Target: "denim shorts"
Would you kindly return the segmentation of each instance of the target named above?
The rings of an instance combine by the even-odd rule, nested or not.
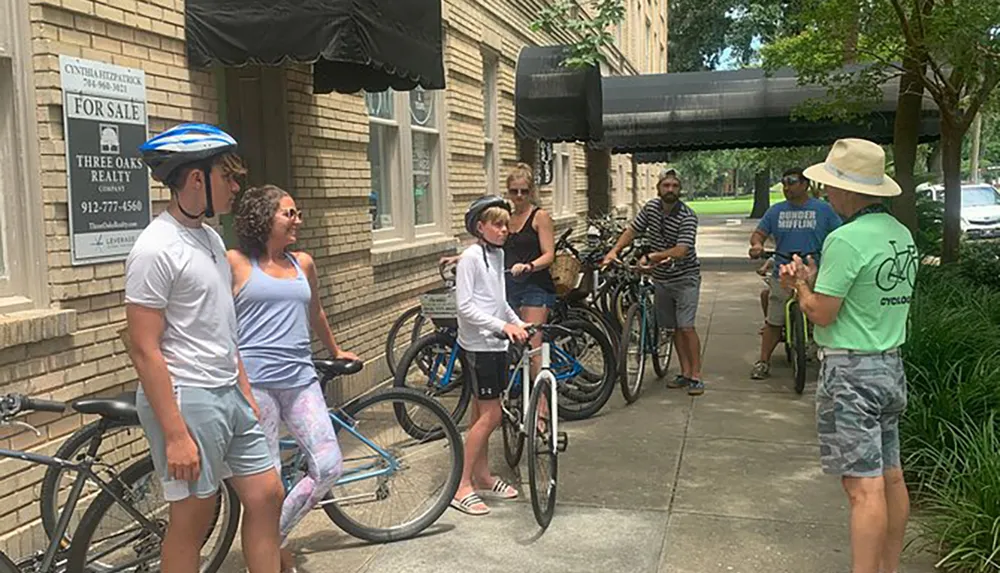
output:
[[[534,283],[519,282],[507,279],[506,284],[506,291],[508,304],[516,311],[523,307],[544,307],[550,309],[554,307],[556,299],[555,293],[549,292],[540,286]]]

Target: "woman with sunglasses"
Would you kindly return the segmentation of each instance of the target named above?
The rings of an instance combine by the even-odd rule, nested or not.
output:
[[[508,271],[506,275],[507,301],[523,321],[534,324],[542,324],[546,322],[550,309],[556,304],[555,286],[549,270],[555,256],[555,243],[552,217],[537,205],[537,194],[531,167],[519,162],[506,179],[508,199],[513,207],[509,225],[509,235],[504,247],[505,263]],[[533,348],[540,343],[541,335],[537,334],[532,341]]]
[[[281,510],[280,529],[282,546],[281,571],[295,571],[294,558],[286,546],[288,533],[324,496],[342,472],[342,456],[312,361],[310,326],[334,358],[357,360],[357,355],[340,349],[332,333],[320,300],[315,263],[309,254],[288,250],[296,241],[303,218],[293,199],[286,191],[272,185],[248,189],[239,201],[235,221],[239,249],[226,253],[232,270],[239,348],[254,396],[260,408],[260,420],[276,467],[280,468],[278,440],[280,423],[284,423],[308,459],[308,473],[286,496]]]

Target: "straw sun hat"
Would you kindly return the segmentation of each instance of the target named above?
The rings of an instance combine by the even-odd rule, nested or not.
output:
[[[807,168],[804,172],[805,176],[813,181],[847,191],[873,196],[884,197],[901,195],[901,188],[893,179],[885,174],[885,152],[880,146],[867,140],[849,138],[836,141],[832,147],[825,161]]]

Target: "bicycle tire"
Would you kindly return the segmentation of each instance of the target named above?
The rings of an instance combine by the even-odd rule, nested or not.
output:
[[[577,320],[581,319],[591,321],[602,330],[610,342],[616,356],[620,346],[621,336],[608,321],[606,317],[589,306],[581,305],[575,305],[570,307],[564,319],[571,320]]]
[[[896,259],[890,258],[882,262],[877,269],[875,277],[876,284],[879,289],[887,292],[892,290],[899,283],[893,277],[893,271],[898,271]]]
[[[558,415],[567,420],[581,420],[591,417],[603,408],[609,399],[616,385],[617,377],[616,358],[609,342],[598,327],[585,320],[567,320],[560,325],[566,328],[581,331],[595,341],[599,348],[604,365],[603,370],[599,375],[596,390],[579,395],[572,391],[571,384],[564,381],[557,385],[560,395],[565,397],[574,404],[571,405],[560,401]],[[581,402],[573,402],[575,398],[581,399]]]
[[[511,419],[506,413],[502,413],[501,426],[505,460],[510,468],[516,468],[519,464],[524,451],[525,439],[525,434],[521,431],[519,422],[521,422],[522,413],[520,397],[509,399],[509,405],[517,421]]]
[[[384,528],[369,527],[358,523],[348,515],[335,502],[323,504],[323,509],[331,521],[347,533],[357,538],[376,543],[384,543],[410,538],[418,534],[438,520],[449,506],[458,488],[461,479],[464,452],[462,438],[447,410],[438,402],[412,389],[394,388],[366,396],[345,406],[343,410],[349,417],[353,418],[364,409],[388,400],[414,401],[429,409],[440,423],[442,430],[440,436],[448,441],[448,450],[451,454],[452,463],[446,486],[441,488],[439,497],[424,514],[398,527]],[[396,410],[397,404],[392,405]]]
[[[40,511],[43,529],[50,540],[56,531],[61,509],[61,505],[59,501],[59,482],[64,473],[75,473],[70,470],[65,470],[57,466],[48,466],[43,477],[40,492]],[[53,457],[69,461],[76,460],[78,456],[86,451],[91,441],[99,431],[100,419],[82,427],[72,434],[57,450]],[[64,533],[61,547],[66,550],[69,546],[72,538],[70,528]],[[139,426],[116,425],[107,429],[111,431],[120,430],[140,430]],[[105,439],[109,438],[106,432]]]
[[[796,393],[801,395],[804,390],[806,377],[807,363],[807,359],[805,337],[805,324],[803,321],[803,315],[797,303],[793,303],[791,307],[791,322],[793,346],[793,369]]]
[[[646,330],[642,324],[641,305],[637,303],[628,308],[619,356],[619,377],[622,394],[627,404],[631,404],[638,400],[642,390],[646,362],[645,341]],[[633,364],[632,355],[637,355],[634,372],[630,372],[630,368]]]
[[[655,373],[660,380],[667,375],[672,358],[674,345],[674,331],[670,329],[656,325],[654,316],[653,340],[652,351],[652,361]],[[665,347],[665,352],[661,352],[662,348],[660,347],[661,337],[666,337]],[[665,356],[660,355],[665,353]]]
[[[553,451],[552,445],[556,443],[556,437],[551,420],[544,420],[539,411],[542,396],[551,396],[551,383],[546,377],[536,381],[531,393],[529,410],[527,450],[529,462],[528,473],[532,507],[536,521],[543,530],[550,524],[555,508],[557,489],[558,456]],[[548,475],[543,477],[539,468],[539,462],[548,465]],[[544,435],[539,434],[539,424],[544,421]],[[549,413],[551,417],[551,407]]]
[[[67,571],[86,571],[88,551],[93,544],[94,534],[102,519],[109,509],[117,506],[115,499],[106,492],[102,492],[85,512],[75,532],[68,554]],[[216,514],[209,530],[209,538],[214,530],[219,516],[218,511],[222,495],[226,495],[228,519],[220,537],[221,543],[217,552],[209,561],[201,566],[200,573],[214,573],[220,569],[235,538],[240,521],[241,507],[239,499],[235,491],[224,481],[220,487],[220,497],[216,507]],[[110,485],[119,496],[126,496],[126,486],[131,490],[144,477],[159,481],[155,474],[151,457],[147,456],[124,469]]]
[[[19,569],[13,561],[4,553],[0,550],[0,573],[20,573]]]
[[[426,387],[416,388],[407,385],[407,375],[414,362],[418,362],[417,368],[424,372],[419,361],[425,351],[436,345],[441,345],[449,349],[458,344],[455,338],[440,332],[435,332],[421,338],[418,342],[410,346],[399,362],[399,367],[393,379],[393,388],[416,390],[441,402],[439,396],[454,393],[457,398],[453,406],[449,407],[442,403],[454,423],[458,426],[466,411],[470,402],[472,392],[471,385],[467,379],[470,369],[467,364],[464,352],[459,351],[457,355],[458,364],[461,368],[461,375],[451,382],[443,390],[432,390]],[[399,422],[405,427],[413,431],[412,437],[419,440],[426,437],[424,429],[410,419],[405,412],[398,412]]]
[[[384,352],[385,360],[391,374],[394,376],[402,355],[406,352],[404,351],[397,351],[396,339],[408,321],[416,316],[416,320],[409,331],[410,338],[407,348],[419,339],[419,332],[423,325],[424,320],[420,313],[423,308],[419,304],[404,311],[393,323],[387,335]]]

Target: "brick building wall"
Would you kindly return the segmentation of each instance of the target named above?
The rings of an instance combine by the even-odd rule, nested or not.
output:
[[[379,244],[372,231],[368,200],[371,176],[368,149],[370,128],[363,95],[312,94],[312,75],[307,65],[284,68],[287,93],[287,133],[290,149],[290,189],[307,215],[299,243],[315,257],[320,274],[320,293],[338,341],[369,361],[365,372],[346,382],[339,394],[352,394],[386,377],[381,351],[389,325],[421,292],[439,283],[435,262],[441,254],[454,252],[461,242],[464,206],[489,187],[483,167],[483,53],[497,58],[497,175],[500,186],[517,153],[514,131],[514,67],[521,46],[566,41],[528,30],[538,4],[527,0],[444,0],[447,88],[442,99],[441,162],[444,173],[442,237],[392,250]],[[189,69],[185,54],[183,0],[29,0],[26,20],[30,28],[27,59],[33,79],[34,107],[26,114],[37,134],[38,174],[28,174],[40,193],[44,240],[43,266],[46,289],[39,309],[0,315],[0,393],[18,392],[59,400],[113,395],[136,387],[135,373],[117,333],[124,325],[124,262],[72,266],[70,262],[66,162],[59,66],[60,54],[145,70],[149,135],[185,120],[224,124],[223,77],[218,71]],[[13,460],[0,460],[0,549],[16,557],[42,547],[45,540],[38,518],[39,481],[45,469]],[[92,418],[69,413],[31,415],[26,420],[42,429],[41,435],[0,428],[0,447],[53,454],[66,437]],[[556,226],[575,225],[579,231],[587,209],[585,153],[581,145],[570,145],[571,205]],[[613,205],[631,201],[631,168],[625,156],[612,159]],[[611,55],[626,74],[648,69],[628,62],[637,58],[629,30],[623,31],[623,51]],[[115,438],[125,457],[142,454],[141,431]],[[169,192],[157,184],[151,184],[154,216],[165,207]],[[554,184],[540,190],[543,207],[554,207]],[[649,167],[640,171],[640,197],[648,196]],[[639,10],[666,10],[666,0],[639,3]]]

